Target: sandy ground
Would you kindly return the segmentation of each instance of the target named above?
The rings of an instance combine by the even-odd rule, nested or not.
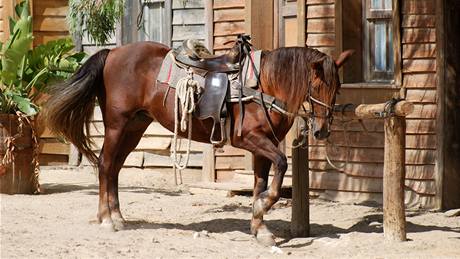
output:
[[[408,242],[398,243],[385,243],[382,232],[382,212],[380,208],[353,204],[341,204],[317,200],[311,200],[311,227],[312,237],[291,239],[289,235],[290,209],[290,200],[282,199],[266,218],[268,225],[277,236],[279,250],[275,251],[257,244],[249,233],[251,198],[242,196],[226,197],[219,193],[192,194],[186,186],[174,187],[171,170],[151,172],[134,169],[125,170],[121,173],[120,186],[121,207],[128,224],[125,231],[109,232],[94,223],[97,205],[97,180],[90,168],[68,169],[47,169],[42,171],[41,180],[44,194],[32,196],[26,195],[1,195],[1,253],[0,258],[269,258],[273,257],[282,258],[460,258],[460,217],[446,217],[444,213],[407,211]],[[200,176],[198,171],[185,172],[186,182],[193,182]]]

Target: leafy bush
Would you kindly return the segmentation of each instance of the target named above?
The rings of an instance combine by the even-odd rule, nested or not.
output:
[[[0,76],[0,113],[10,113],[14,114],[18,111],[27,115],[35,115],[38,111],[38,107],[35,102],[37,97],[46,90],[46,86],[54,82],[63,80],[69,77],[80,65],[85,55],[84,53],[71,53],[74,46],[71,39],[62,39],[49,42],[31,49],[33,41],[32,26],[32,18],[29,11],[29,2],[27,0],[18,4],[15,9],[18,19],[10,18],[10,36],[4,45],[0,44],[0,52],[1,60],[0,67],[1,71]]]
[[[98,45],[102,45],[106,43],[115,32],[116,24],[123,16],[124,4],[124,0],[69,0],[69,12],[67,18],[70,30],[72,34],[82,36],[85,34]]]

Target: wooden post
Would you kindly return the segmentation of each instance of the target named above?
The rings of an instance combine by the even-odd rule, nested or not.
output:
[[[273,50],[273,26],[274,21],[273,16],[274,12],[273,7],[273,0],[245,0],[245,33],[251,35],[252,39],[252,43],[257,49],[268,50]]]
[[[406,124],[405,117],[413,112],[414,106],[411,102],[403,101],[398,101],[393,108],[393,114],[385,118],[384,128],[385,134],[384,159],[383,193],[384,235],[387,240],[392,241],[406,241],[405,218],[404,189],[405,173],[405,140]],[[383,103],[379,104],[371,104],[336,106],[334,110],[338,113],[356,118],[381,118],[381,115],[387,116],[388,103]]]
[[[298,0],[297,3],[297,43],[299,47],[305,47],[306,45],[306,0]]]
[[[292,144],[294,148],[292,148],[292,204],[291,227],[291,235],[294,237],[305,237],[309,236],[310,227],[309,222],[309,176],[308,143],[303,147],[297,147],[301,139],[299,132],[299,128],[306,127],[304,120],[297,120],[301,122],[294,123],[297,130],[297,137]]]
[[[297,119],[293,127],[295,127],[296,137],[292,144],[292,203],[291,226],[291,235],[294,237],[305,237],[309,236],[310,227],[309,223],[309,170],[308,147],[308,139],[304,146],[298,146],[302,139],[301,130],[308,126],[304,119]],[[297,28],[298,32],[297,39],[297,46],[305,47],[306,43],[305,27],[306,17],[306,0],[299,0],[297,3]]]
[[[205,182],[215,182],[216,178],[215,161],[215,154],[213,145],[209,144],[208,144],[204,146],[203,154],[203,158],[202,177],[202,181]]]
[[[209,144],[205,146],[203,152],[203,160],[202,175],[201,180],[204,182],[215,182],[217,177],[216,178],[215,159],[215,150],[213,145]],[[205,39],[205,43],[207,48],[214,54],[213,46],[214,42],[213,30],[214,26],[213,7],[213,0],[204,0],[205,22],[205,32],[206,30]]]
[[[384,127],[385,135],[384,158],[383,194],[383,207],[384,235],[387,241],[406,241],[405,218],[404,191],[405,167],[405,137],[406,123],[404,117],[393,116],[385,119]]]
[[[205,44],[209,50],[213,53],[215,52],[213,50],[214,46],[214,35],[213,37],[214,29],[214,20],[213,11],[214,13],[213,6],[213,0],[205,0],[204,2],[205,22]]]

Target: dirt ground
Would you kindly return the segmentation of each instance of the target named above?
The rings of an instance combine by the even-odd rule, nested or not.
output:
[[[381,208],[352,204],[342,204],[318,200],[311,200],[311,227],[312,237],[290,239],[289,234],[291,208],[289,200],[282,199],[265,218],[269,227],[277,236],[278,249],[261,246],[255,242],[249,232],[251,198],[242,196],[226,197],[221,192],[191,193],[186,186],[174,187],[171,170],[155,171],[128,169],[122,171],[120,182],[121,209],[128,224],[125,230],[111,233],[94,223],[97,206],[97,179],[90,168],[47,168],[41,173],[42,195],[1,195],[1,243],[0,258],[269,258],[273,257],[282,258],[460,258],[460,217],[446,217],[444,213],[407,211],[408,242],[398,243],[386,243],[383,237]],[[184,173],[186,184],[199,179],[199,171],[189,171]]]

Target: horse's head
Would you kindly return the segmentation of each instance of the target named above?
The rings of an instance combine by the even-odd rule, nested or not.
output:
[[[335,62],[330,56],[325,56],[316,61],[311,64],[311,79],[310,91],[307,96],[307,101],[309,102],[312,116],[312,120],[311,131],[316,139],[326,139],[330,134],[330,127],[333,117],[333,108],[335,104],[337,94],[341,84],[339,78],[338,70],[353,53],[353,50],[347,50],[341,54]]]

